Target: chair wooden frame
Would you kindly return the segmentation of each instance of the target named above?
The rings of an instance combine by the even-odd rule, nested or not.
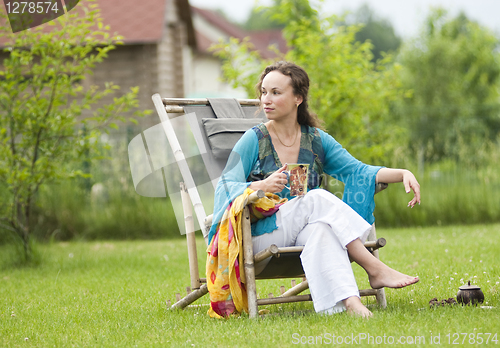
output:
[[[264,192],[258,190],[248,197],[243,214],[242,228],[245,276],[249,310],[249,318],[258,318],[258,306],[265,305],[304,301],[312,301],[311,294],[298,295],[309,287],[305,278],[297,286],[292,280],[292,288],[287,291],[281,286],[281,296],[257,299],[256,279],[285,278],[280,276],[261,278],[255,275],[255,264],[271,256],[275,258],[291,254],[299,255],[303,247],[293,247],[279,248],[275,245],[271,245],[266,249],[254,255],[252,240],[249,210],[247,205],[264,196]],[[212,222],[212,216],[206,214],[196,189],[187,189],[183,181],[180,184],[187,244],[191,284],[186,289],[188,294],[182,298],[178,292],[176,296],[176,302],[170,306],[170,301],[166,301],[171,309],[183,309],[208,293],[206,278],[199,277],[198,260],[194,228],[194,220],[193,207],[199,224],[204,230],[205,241]],[[163,128],[171,146],[176,159],[179,163],[185,158],[170,120],[184,113],[184,106],[191,105],[209,105],[209,101],[205,99],[161,98],[159,94],[155,94],[152,98],[157,112],[163,124]],[[364,245],[371,251],[375,257],[379,258],[378,249],[386,245],[386,240],[382,238],[377,239],[374,224]],[[366,289],[360,291],[360,296],[375,296],[379,306],[385,308],[387,303],[384,289]],[[259,106],[259,100],[253,99],[242,99],[237,101],[242,105]],[[192,178],[188,168],[180,168],[184,181],[192,182]],[[376,192],[384,189],[387,185],[381,183]],[[296,278],[304,274],[289,277]]]

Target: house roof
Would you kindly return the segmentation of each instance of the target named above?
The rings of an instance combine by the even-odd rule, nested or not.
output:
[[[196,40],[197,46],[196,46],[198,51],[204,53],[208,53],[210,47],[214,42],[211,40],[199,30],[195,30],[196,34]]]
[[[244,38],[246,34],[245,30],[230,22],[224,17],[220,14],[215,11],[207,9],[203,9],[192,6],[191,7],[193,14],[198,14],[211,24],[219,29],[231,37]]]
[[[282,53],[286,53],[288,49],[281,30],[247,31],[228,21],[225,17],[213,10],[203,9],[191,6],[192,13],[200,16],[208,23],[222,32],[228,37],[233,37],[241,40],[248,37],[250,41],[263,58],[272,58],[276,56],[276,53],[269,49],[269,46],[274,45]],[[197,48],[199,52],[208,53],[208,48],[213,44],[217,43],[217,40],[212,39],[203,33],[199,28],[195,28],[197,41]]]
[[[276,56],[276,53],[271,49],[268,48],[273,45],[278,51],[283,54],[288,51],[286,41],[283,37],[281,30],[263,30],[261,31],[254,31],[250,32],[250,42],[252,42],[257,50],[259,51],[264,58],[271,58]]]
[[[124,37],[123,43],[152,43],[160,41],[163,33],[166,7],[166,0],[144,0],[140,1],[134,0],[97,0],[100,9],[104,24],[109,25],[111,32],[115,32]]]
[[[101,11],[101,16],[103,19],[103,25],[110,25],[110,32],[119,34],[123,37],[122,41],[126,44],[152,43],[159,42],[162,38],[165,26],[168,0],[95,0]],[[188,0],[174,0],[176,2],[179,18],[186,23],[188,40],[188,44],[194,47],[196,44],[196,39],[191,18],[191,11]],[[0,38],[0,45],[6,43],[5,38]],[[72,11],[78,11],[78,6]],[[47,31],[53,27],[47,26]],[[85,0],[81,0],[80,3],[85,3]],[[78,12],[83,14],[83,10]]]

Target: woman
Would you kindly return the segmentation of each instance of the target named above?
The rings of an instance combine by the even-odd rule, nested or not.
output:
[[[373,315],[361,302],[351,266],[349,257],[366,270],[372,288],[400,288],[416,283],[418,279],[393,270],[369,253],[363,244],[373,223],[374,195],[376,182],[392,183],[403,182],[407,194],[413,189],[414,197],[407,205],[411,207],[420,202],[420,187],[411,171],[365,165],[354,158],[329,135],[318,128],[319,122],[315,115],[309,113],[307,102],[309,83],[308,74],[300,67],[290,62],[278,62],[264,69],[257,86],[260,94],[261,105],[269,121],[247,131],[235,146],[216,190],[214,221],[218,221],[229,203],[247,188],[273,193],[289,199],[275,214],[252,224],[254,254],[274,243],[279,247],[298,245],[304,245],[301,260],[308,281],[315,309],[319,313],[333,313],[346,310],[350,313],[366,317]],[[309,163],[308,193],[300,198],[292,198],[287,187],[286,163]],[[327,191],[318,188],[323,172],[345,181],[344,199],[349,205]],[[215,223],[209,234],[210,240],[215,232]]]

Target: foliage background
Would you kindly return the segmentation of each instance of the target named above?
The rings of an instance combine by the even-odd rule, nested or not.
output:
[[[115,122],[125,122],[128,110],[133,117],[127,120],[134,122],[144,112],[134,111],[138,105],[137,99],[138,87],[133,88],[129,91],[116,94],[120,87],[109,81],[101,88],[94,86],[85,86],[84,81],[92,72],[95,66],[103,61],[119,41],[120,37],[111,35],[108,28],[103,25],[97,5],[90,0],[88,5],[79,7],[85,16],[73,11],[47,24],[17,33],[10,33],[5,14],[0,14],[0,34],[4,40],[6,54],[0,72],[0,188],[2,192],[0,203],[0,230],[24,247],[23,259],[32,261],[32,237],[42,215],[34,213],[43,209],[40,191],[47,190],[45,185],[73,181],[74,189],[69,193],[78,195],[78,186],[82,186],[82,178],[89,178],[88,166],[92,160],[102,158],[106,153],[106,145],[98,140],[110,128],[118,128]],[[112,96],[108,101],[104,101],[106,96]]]
[[[378,226],[419,226],[500,221],[500,192],[498,132],[500,126],[498,37],[463,15],[452,18],[443,10],[436,10],[427,20],[418,37],[398,43],[395,37],[391,48],[381,49],[375,36],[364,42],[367,27],[376,25],[387,38],[395,33],[366,8],[351,17],[325,16],[320,8],[312,7],[307,0],[277,0],[271,7],[255,9],[255,17],[272,19],[271,27],[282,27],[291,51],[278,59],[289,59],[305,67],[312,80],[310,106],[323,120],[325,129],[358,158],[368,163],[407,168],[416,173],[422,187],[422,205],[412,210],[405,207],[410,198],[399,185],[393,185],[376,197],[377,208],[375,212]],[[71,168],[93,174],[91,178],[75,178],[46,186],[37,193],[38,204],[33,208],[34,234],[38,240],[177,238],[180,234],[168,199],[142,198],[134,192],[127,159],[127,143],[140,130],[128,125],[113,132],[122,140],[112,142],[110,149],[104,151],[101,158],[91,160],[82,155],[80,164]],[[255,84],[262,69],[271,62],[260,58],[247,41],[230,40],[213,48],[224,61],[225,78],[235,86],[244,86],[250,98],[255,97]],[[107,189],[100,195],[91,199],[90,190],[94,183],[101,183]],[[338,182],[330,181],[328,187],[333,191],[342,190]],[[0,228],[0,243],[8,242],[10,237]],[[0,200],[6,200],[6,194],[0,194]],[[6,191],[0,182],[0,191]]]

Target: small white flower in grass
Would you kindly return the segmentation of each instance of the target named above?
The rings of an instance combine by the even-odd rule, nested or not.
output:
[[[500,282],[497,281],[495,284],[496,285],[500,284]]]
[[[465,273],[465,275],[468,275],[468,273]]]
[[[484,261],[480,260],[480,264],[481,263]]]
[[[435,279],[439,278],[439,276],[438,274],[435,278],[437,278]]]
[[[454,278],[452,277],[450,277],[450,280],[454,280]]]
[[[455,271],[454,275],[458,275]]]
[[[474,278],[477,278],[477,276],[474,276]]]
[[[489,281],[488,279],[487,283],[491,282]]]
[[[27,337],[23,340],[28,341],[30,339]]]
[[[448,249],[445,249],[445,253],[448,253]]]
[[[483,274],[484,274],[488,273],[484,271]]]

